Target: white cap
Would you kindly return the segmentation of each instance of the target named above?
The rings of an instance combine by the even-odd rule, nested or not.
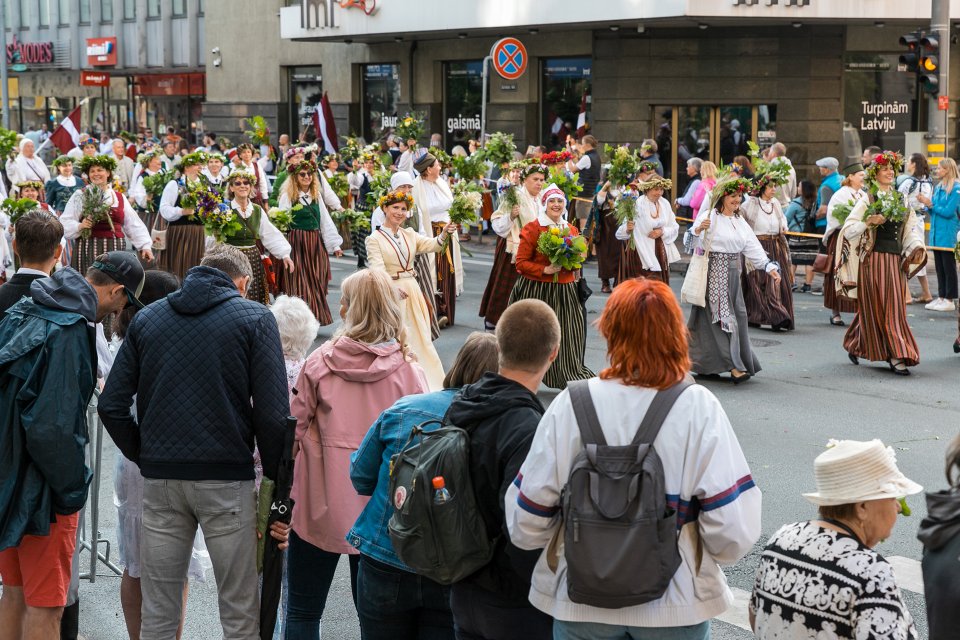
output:
[[[923,488],[902,474],[897,467],[894,451],[876,439],[866,442],[848,440],[838,441],[815,459],[814,469],[817,492],[802,494],[809,502],[820,506],[831,506],[891,498],[899,498],[921,492]]]
[[[402,186],[414,186],[414,181],[409,172],[403,171],[398,171],[392,175],[390,180],[391,190],[395,190]]]

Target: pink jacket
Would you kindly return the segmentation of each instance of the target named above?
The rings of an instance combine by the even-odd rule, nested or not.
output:
[[[294,390],[291,412],[298,420],[296,438],[299,448],[296,456],[292,497],[295,501],[291,525],[298,537],[327,552],[356,554],[357,550],[345,541],[345,537],[368,501],[368,497],[357,495],[349,476],[350,456],[357,449],[370,427],[382,412],[403,396],[424,393],[430,389],[420,366],[406,361],[397,342],[369,345],[342,336],[326,342],[307,359]]]
[[[704,198],[711,192],[716,183],[716,179],[712,178],[709,178],[702,180],[698,188],[691,201],[691,206],[693,213],[693,218],[696,218],[697,215]]]

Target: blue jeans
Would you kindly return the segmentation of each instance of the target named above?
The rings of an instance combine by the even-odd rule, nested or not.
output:
[[[302,539],[291,529],[288,552],[287,575],[288,580],[287,603],[286,640],[320,640],[320,625],[327,598],[341,554],[325,551]],[[356,581],[359,555],[349,555],[352,594],[355,606],[357,601]]]
[[[360,620],[362,640],[454,640],[453,618],[450,608],[450,589],[424,577],[384,564],[361,554],[357,593],[357,607]]]
[[[586,622],[574,622],[554,620],[554,640],[710,640],[710,621],[695,625],[679,627],[632,627]]]

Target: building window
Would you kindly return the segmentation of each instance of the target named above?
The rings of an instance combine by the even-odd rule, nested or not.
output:
[[[18,18],[19,22],[15,27],[20,28],[24,28],[29,25],[29,21],[28,17],[30,9],[30,4],[29,0],[19,0],[19,14]]]
[[[50,23],[49,8],[49,0],[39,0],[39,27],[48,27]]]
[[[587,122],[589,122],[591,75],[591,57],[582,58],[557,58],[544,60],[541,97],[542,113],[542,139],[553,149],[559,149],[565,145],[567,135],[575,135],[576,125],[584,97],[587,101]]]
[[[100,0],[101,12],[101,22],[113,22],[113,0]]]
[[[160,18],[160,0],[147,0],[147,18]]]
[[[322,96],[322,67],[298,67],[291,69],[290,76],[291,115],[294,125],[292,133],[298,133],[307,129],[312,123],[312,116]]]
[[[79,22],[82,24],[89,24],[91,17],[91,0],[80,0],[79,5]]]
[[[179,16],[186,16],[186,11],[185,0],[173,0],[172,5],[172,15],[176,17]]]
[[[370,64],[362,66],[362,84],[363,88],[362,119],[363,127],[362,134],[369,141],[381,138],[386,131],[395,127],[397,116],[397,106],[400,100],[399,64]]]
[[[458,61],[445,63],[444,84],[444,139],[447,151],[456,145],[462,145],[466,149],[468,140],[479,138],[482,103],[482,61]]]
[[[124,10],[123,16],[124,20],[135,20],[136,16],[136,0],[124,0]]]
[[[71,20],[70,10],[71,12],[71,0],[58,0],[59,15],[58,18],[59,25],[69,25]]]

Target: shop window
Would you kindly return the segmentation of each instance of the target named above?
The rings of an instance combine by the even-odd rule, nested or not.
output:
[[[147,0],[147,18],[160,18],[160,0]]]
[[[136,16],[136,0],[124,0],[123,19],[126,20],[135,20]]]
[[[294,124],[292,133],[294,138],[301,131],[305,130],[312,125],[312,116],[322,96],[322,67],[299,67],[291,69],[290,75],[291,120]]]
[[[590,122],[591,59],[587,57],[580,58],[556,58],[544,60],[542,70],[543,75],[541,99],[542,111],[542,131],[541,140],[552,148],[561,148],[565,143],[567,135],[574,135],[577,129],[576,124],[583,100],[587,100],[587,122]]]
[[[362,66],[362,78],[363,92],[362,115],[363,128],[362,133],[368,142],[379,139],[395,127],[397,116],[397,109],[400,99],[399,64],[370,64]]]
[[[82,24],[89,24],[91,19],[91,0],[80,0],[79,5],[79,22]]]
[[[876,145],[883,149],[905,149],[905,132],[922,130],[922,110],[917,108],[915,81],[915,75],[898,71],[898,54],[848,53],[844,59],[844,136],[845,158],[841,160],[841,164],[859,154],[867,146]]]
[[[101,22],[113,22],[113,0],[100,0],[101,10]]]
[[[449,62],[445,64],[444,85],[444,139],[448,150],[457,144],[467,148],[467,140],[479,138],[481,126],[482,94],[483,83],[482,74],[482,60]]]
[[[49,0],[39,0],[38,11],[39,27],[48,27],[50,23],[49,8]]]
[[[172,11],[173,16],[177,17],[186,15],[186,11],[185,0],[173,0],[172,5],[173,8]]]

